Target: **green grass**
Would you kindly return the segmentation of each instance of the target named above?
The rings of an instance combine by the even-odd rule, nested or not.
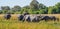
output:
[[[6,20],[2,20],[4,21],[0,21],[0,29],[60,29],[60,23],[58,22],[51,21],[50,23],[50,21],[48,22],[43,21],[36,23],[30,22],[26,22],[16,21]]]
[[[0,14],[0,29],[60,29],[60,19],[59,22],[55,21],[56,22],[52,21],[48,21],[48,22],[43,21],[36,23],[38,22],[33,23],[35,22],[24,22],[18,21],[17,17],[14,15],[13,18],[12,16],[10,20],[5,20],[7,19],[3,18],[3,14],[2,17]]]

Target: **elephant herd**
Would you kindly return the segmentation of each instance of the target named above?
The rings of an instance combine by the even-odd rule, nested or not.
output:
[[[17,17],[19,21],[23,21],[24,23],[24,21],[31,22],[39,22],[43,20],[47,21],[50,20],[57,21],[55,20],[59,21],[59,18],[57,18],[54,16],[45,16],[37,15],[33,15],[27,14],[29,15],[18,15],[18,17]],[[7,14],[3,17],[8,20],[9,19],[11,18],[11,14]]]

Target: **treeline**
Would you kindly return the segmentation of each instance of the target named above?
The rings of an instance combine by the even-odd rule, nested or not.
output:
[[[53,6],[50,6],[48,7],[41,3],[40,3],[36,0],[32,0],[32,2],[30,3],[31,4],[23,7],[21,7],[17,5],[12,8],[11,8],[8,6],[1,6],[0,14],[4,14],[8,13],[15,14],[21,14],[25,12],[27,12],[31,14],[60,14],[60,2],[59,2]]]

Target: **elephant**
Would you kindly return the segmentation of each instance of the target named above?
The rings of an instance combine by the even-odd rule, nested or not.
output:
[[[39,22],[39,16],[33,15],[26,15],[25,18],[26,21],[31,22]]]
[[[11,14],[7,14],[3,17],[8,20],[9,19],[11,18]]]
[[[40,20],[45,20],[46,21],[51,20],[55,21],[58,20],[59,22],[59,19],[54,16],[42,16]]]
[[[19,21],[23,21],[24,23],[24,15],[18,15],[18,19]]]

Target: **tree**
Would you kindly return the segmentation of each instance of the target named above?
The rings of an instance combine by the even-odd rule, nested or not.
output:
[[[23,7],[22,6],[21,13],[23,12],[23,13],[27,11],[29,14],[30,12],[30,7],[31,6],[27,5]]]
[[[32,0],[32,2],[30,4],[30,8],[34,10],[38,10],[39,8],[39,2],[36,0]]]
[[[0,14],[4,13],[2,12],[4,11],[0,10]]]
[[[48,10],[48,6],[47,8],[44,4],[40,3],[39,6],[39,10],[46,12],[43,14],[47,14]]]
[[[57,10],[56,9],[57,13],[60,13],[60,3],[59,1],[56,5],[55,3],[55,7]]]
[[[16,11],[20,11],[21,9],[21,7],[17,5],[13,7],[12,10]]]
[[[23,8],[28,9],[30,9],[30,6],[26,5],[28,6],[24,6]]]
[[[4,10],[10,10],[10,7],[8,6],[1,6],[1,9]]]
[[[40,10],[39,13],[40,14],[45,14],[45,11],[44,10]]]
[[[4,14],[8,12],[10,9],[10,7],[8,6],[1,6],[1,9]]]
[[[9,13],[14,14],[16,12],[14,10],[10,10],[6,13]]]
[[[59,1],[57,4],[54,5],[60,9],[60,3]]]
[[[46,7],[44,4],[40,3],[39,5],[39,9],[45,9]]]
[[[56,14],[57,12],[55,7],[53,6],[52,8],[51,5],[48,9],[48,14]]]

